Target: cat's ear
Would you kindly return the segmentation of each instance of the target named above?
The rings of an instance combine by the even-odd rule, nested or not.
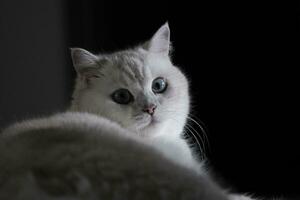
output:
[[[146,43],[146,47],[150,52],[163,54],[164,55],[169,55],[170,47],[170,31],[169,26],[167,21],[165,24],[158,29],[151,39],[151,40]]]
[[[98,77],[99,69],[100,66],[98,65],[99,57],[93,54],[88,51],[81,48],[71,48],[71,55],[73,63],[73,65],[77,73],[82,76],[88,78],[94,77]]]

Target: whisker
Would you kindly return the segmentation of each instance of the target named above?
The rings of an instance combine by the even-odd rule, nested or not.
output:
[[[187,125],[188,126],[184,127],[190,131],[190,134],[192,134],[192,136],[196,142],[199,148],[200,154],[200,159],[202,160],[206,158],[205,150],[205,146],[201,137],[200,137],[198,133],[194,128],[187,124]],[[198,136],[199,136],[200,141],[199,141],[197,136]],[[193,133],[195,133],[198,135],[196,136],[195,134]],[[191,131],[193,130],[196,132]],[[201,140],[201,144],[200,142]],[[202,144],[204,145],[201,145]]]
[[[210,144],[209,141],[208,136],[203,126],[200,124],[204,123],[195,116],[190,113],[186,116],[187,120],[184,127],[188,132],[184,134],[190,135],[193,139],[194,137],[195,143],[196,141],[198,147],[201,154],[201,158],[206,158],[206,153],[207,149],[209,152],[210,148]],[[173,114],[178,114],[178,111],[173,110],[169,110],[165,109],[162,107],[160,107],[162,113],[163,112]],[[196,131],[198,130],[191,124],[196,124],[196,126],[200,132]],[[171,117],[170,119],[175,121],[178,122],[178,120]],[[200,122],[200,123],[197,121],[198,119]]]
[[[209,149],[210,149],[210,145],[207,133],[206,132],[202,125],[201,125],[194,119],[190,116],[187,116],[187,118],[193,122],[199,127],[205,138],[204,141],[205,141],[208,148]],[[188,115],[193,115],[191,114],[190,114]]]
[[[206,139],[202,138],[201,133],[200,135],[196,129],[194,129],[187,121],[186,126],[187,126],[193,130],[194,130],[194,132],[198,135],[194,137],[196,137],[195,139],[197,139],[197,137],[198,136],[200,140],[202,145],[201,144],[202,149],[202,153],[203,153],[205,157],[206,149],[204,140]]]
[[[201,155],[201,157],[205,157],[204,154],[204,150],[203,152],[202,146],[198,139],[192,130],[194,130],[197,134],[197,131],[195,129],[188,125],[188,126],[183,127],[187,130],[188,130],[188,134],[189,132],[195,140],[197,145],[198,145]],[[177,122],[179,120],[177,120],[173,118],[169,118]]]
[[[194,132],[193,132],[194,134],[193,135],[201,140],[201,144],[202,144],[200,148],[202,149],[202,151],[200,150],[203,154],[204,153],[206,152],[206,146],[208,151],[209,151],[210,147],[210,145],[207,133],[206,132],[202,125],[199,124],[193,117],[197,118],[200,122],[201,121],[195,116],[192,117],[192,114],[187,114],[191,116],[187,116],[187,121],[185,125],[186,128],[188,126],[190,130],[192,128]],[[161,107],[162,112],[171,113],[171,114],[175,113],[179,113],[173,110],[169,110],[162,108]],[[196,126],[201,132],[201,133],[196,130],[193,125],[188,122],[190,122],[197,125]],[[172,119],[176,121],[176,120],[172,118]],[[200,143],[199,141],[198,139],[198,143]],[[188,131],[191,132],[191,130]]]
[[[206,158],[205,149],[205,143],[203,142],[203,138],[201,136],[197,131],[197,130],[193,128],[190,124],[186,123],[184,127],[183,134],[186,134],[185,138],[188,143],[190,143],[188,139],[193,139],[198,148],[200,153],[200,157],[198,157],[198,159],[203,160]],[[174,122],[178,122],[178,120],[171,117],[170,119],[176,121]],[[173,112],[171,111],[166,111],[169,112]],[[185,131],[189,131],[186,133],[185,132]],[[200,138],[201,142],[199,140]],[[187,138],[190,137],[192,138]],[[195,154],[195,151],[194,152]]]

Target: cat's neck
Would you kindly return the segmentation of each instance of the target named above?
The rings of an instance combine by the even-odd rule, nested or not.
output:
[[[160,130],[158,134],[148,139],[150,143],[152,143],[154,147],[164,154],[167,157],[179,164],[194,170],[199,173],[203,173],[203,170],[201,170],[201,163],[197,162],[194,158],[192,152],[187,143],[182,137],[182,133],[185,125],[184,120],[182,120],[182,123],[177,122],[177,123],[170,121],[164,128]]]

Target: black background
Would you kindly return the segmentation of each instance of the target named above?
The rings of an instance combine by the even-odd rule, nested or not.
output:
[[[283,13],[284,6],[277,2],[243,1],[161,2],[149,1],[131,2],[103,1],[97,0],[65,1],[55,0],[47,2],[34,0],[24,2],[3,0],[0,4],[0,35],[1,39],[0,86],[0,127],[2,128],[13,121],[32,116],[36,116],[61,111],[67,106],[71,95],[74,73],[71,64],[68,47],[82,47],[93,52],[112,51],[132,46],[148,39],[163,24],[168,20],[171,30],[171,38],[174,47],[173,60],[186,74],[191,79],[191,93],[193,97],[193,114],[203,122],[206,128],[211,148],[207,153],[209,162],[217,177],[222,177],[223,183],[233,187],[236,191],[253,193],[270,197],[275,196],[295,197],[299,196],[300,165],[299,164],[300,150],[297,137],[299,129],[296,125],[296,106],[292,102],[299,89],[294,87],[296,82],[291,69],[297,66],[291,58],[297,53],[294,49],[298,40],[294,38],[295,30],[299,36],[299,3],[293,6],[297,9],[287,14]]]

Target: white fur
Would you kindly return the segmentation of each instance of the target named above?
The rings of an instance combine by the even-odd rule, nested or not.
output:
[[[189,110],[189,104],[188,83],[185,77],[177,67],[173,66],[168,56],[166,56],[166,51],[169,51],[169,28],[166,24],[154,35],[149,44],[150,48],[145,50],[142,46],[132,50],[143,57],[143,63],[136,59],[129,57],[129,61],[136,62],[138,67],[144,74],[142,85],[137,81],[129,80],[115,64],[109,61],[115,56],[99,55],[97,59],[93,54],[87,55],[87,50],[75,49],[72,51],[74,66],[81,69],[76,71],[82,70],[84,63],[88,69],[95,64],[86,65],[86,63],[94,63],[90,60],[96,59],[94,64],[104,59],[108,60],[99,70],[105,76],[91,79],[88,86],[85,79],[84,74],[78,73],[72,104],[70,110],[75,111],[81,111],[93,113],[104,117],[116,122],[133,133],[142,137],[158,149],[164,154],[177,161],[177,162],[201,172],[201,164],[195,161],[187,144],[181,137]],[[119,105],[112,101],[110,94],[120,88],[125,88],[129,89],[136,99],[144,99],[144,101],[154,101],[158,106],[153,117],[158,123],[145,126],[151,118],[148,114],[142,113],[142,102],[133,103],[132,105]],[[151,82],[158,77],[163,77],[167,79],[168,83],[168,88],[166,92],[162,94],[156,95],[151,91]],[[137,113],[145,119],[141,122],[133,119],[133,116]],[[88,59],[88,61],[74,60],[78,57]],[[120,53],[120,55],[129,53],[125,51]],[[165,51],[157,51],[157,49],[165,49]],[[120,63],[125,66],[128,63]],[[94,73],[98,73],[96,69]],[[83,54],[82,56],[77,54]]]
[[[165,23],[146,45],[112,54],[95,55],[85,50],[77,48],[72,49],[73,64],[78,74],[70,110],[72,111],[40,119],[31,120],[16,124],[3,131],[1,136],[0,147],[0,184],[0,199],[121,199],[201,199],[205,200],[240,199],[248,199],[242,196],[234,196],[226,197],[225,192],[212,182],[205,172],[201,164],[193,158],[191,150],[181,136],[189,111],[188,81],[178,68],[173,65],[169,57],[170,42],[169,27]],[[122,88],[126,88],[132,93],[135,101],[127,105],[119,105],[112,100],[110,95],[116,90]],[[163,94],[154,94],[151,89],[152,81],[159,76],[166,79],[169,86]],[[153,116],[141,111],[144,106],[153,102],[157,107]],[[57,192],[61,197],[54,197]]]
[[[212,183],[205,175],[201,175],[168,159],[154,149],[146,142],[128,132],[117,124],[107,119],[92,114],[68,112],[41,119],[31,120],[15,124],[7,129],[1,134],[0,141],[0,199],[29,199],[33,200],[44,199],[83,199],[87,200],[102,199],[187,199],[220,200],[226,199],[225,192]]]

